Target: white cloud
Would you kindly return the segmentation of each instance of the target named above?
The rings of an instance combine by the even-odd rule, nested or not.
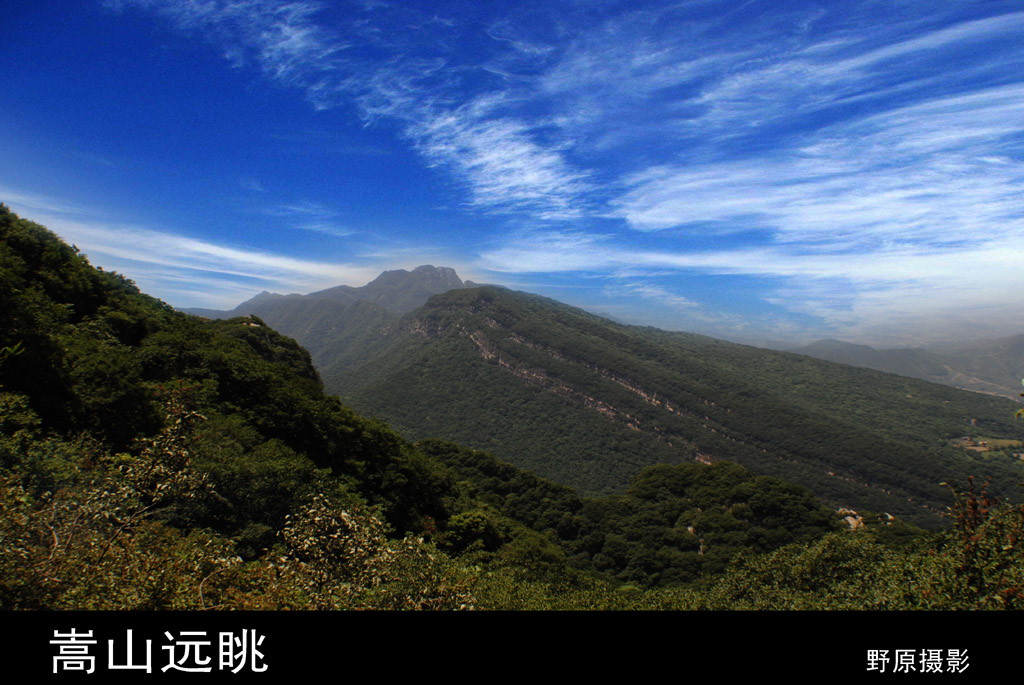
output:
[[[915,38],[890,44],[838,62],[834,68],[834,73],[841,73],[916,54],[930,54],[941,48],[953,46],[958,48],[967,43],[975,43],[994,37],[1017,36],[1024,27],[1024,12],[1016,12],[964,22],[928,33]]]
[[[621,284],[614,288],[609,288],[613,291],[618,290],[637,295],[643,298],[653,300],[677,310],[692,312],[700,307],[699,303],[685,297],[673,293],[663,286],[650,283],[633,281]]]
[[[605,237],[579,232],[536,231],[513,237],[502,246],[481,253],[481,268],[501,273],[544,273],[603,270],[631,265],[631,259],[623,257],[629,253],[615,249],[607,240],[610,236]]]
[[[847,105],[859,99],[870,99],[885,106],[887,97],[927,87],[940,90],[961,80],[968,81],[982,71],[977,59],[958,60],[956,56],[968,46],[976,50],[978,45],[993,39],[1015,39],[1024,27],[1024,13],[1011,13],[955,24],[906,41],[897,38],[905,28],[920,29],[920,20],[912,19],[856,27],[857,40],[826,38],[819,43],[783,50],[777,54],[766,51],[751,58],[747,63],[734,65],[726,76],[712,83],[695,102],[708,108],[690,123],[693,132],[704,136],[709,128],[720,135],[730,135],[729,128],[741,132],[828,107]],[[1001,69],[1021,62],[1020,50],[998,51]]]
[[[316,221],[318,222],[301,223],[294,225],[294,229],[320,233],[337,237],[347,237],[355,234],[358,232],[333,223]]]
[[[357,105],[368,122],[384,117],[397,121],[429,163],[450,170],[470,191],[469,206],[479,209],[530,212],[542,218],[577,217],[582,194],[586,191],[585,174],[571,168],[559,147],[542,143],[528,122],[499,113],[500,98],[483,97],[461,106],[445,93],[458,84],[451,67],[444,58],[396,55],[384,62],[364,62],[350,54],[351,46],[374,43],[371,32],[360,33],[353,25],[345,36],[316,23],[323,6],[312,2],[275,3],[269,0],[208,0],[204,2],[180,2],[169,0],[124,0],[121,4],[133,4],[167,16],[184,30],[202,30],[237,66],[251,60],[274,82],[301,89],[309,102],[319,109],[350,102]],[[530,43],[503,38],[512,29],[491,26],[492,38],[503,40],[519,53],[542,54],[546,51]],[[434,19],[434,24],[453,25]]]
[[[530,209],[541,218],[565,219],[580,216],[582,199],[588,188],[585,175],[572,169],[557,150],[537,144],[524,124],[513,119],[488,116],[489,104],[474,102],[461,108],[434,114],[421,123],[410,126],[407,132],[417,142],[417,146],[430,163],[454,166],[458,176],[467,182],[471,195],[470,204],[476,208],[509,209]]]
[[[136,226],[101,222],[95,218],[100,213],[85,207],[64,211],[64,206],[42,197],[33,198],[30,204],[21,204],[22,194],[5,195],[13,211],[44,225],[67,242],[76,245],[94,265],[124,274],[135,280],[144,292],[159,293],[161,297],[183,297],[171,303],[177,306],[215,306],[232,307],[253,294],[265,289],[280,292],[308,292],[344,283],[362,285],[380,273],[380,264],[341,264],[301,259],[267,252],[228,246],[175,234]]]
[[[283,218],[289,221],[289,227],[295,230],[299,230],[319,233],[336,237],[348,237],[359,232],[338,222],[337,217],[342,213],[322,203],[310,201],[300,201],[265,207],[258,211],[271,216]]]
[[[35,193],[28,193],[7,187],[0,187],[0,201],[7,205],[17,213],[28,214],[39,211],[44,211],[49,215],[71,215],[80,214],[88,210],[85,206],[71,203]]]
[[[707,231],[706,221],[768,229],[779,242],[800,243],[834,251],[879,249],[888,244],[976,244],[991,238],[1024,234],[1024,162],[1014,151],[1024,139],[1024,86],[1015,84],[981,92],[938,99],[822,129],[808,138],[800,149],[773,152],[772,156],[692,166],[651,168],[626,180],[631,189],[615,201],[616,213],[638,230],[656,230],[702,224],[698,230]]]
[[[306,218],[313,217],[320,219],[328,219],[338,215],[337,211],[321,203],[310,201],[300,201],[286,204],[281,204],[266,208],[264,212],[272,216],[289,217],[302,217]]]
[[[645,269],[670,270],[714,276],[750,276],[766,278],[771,285],[767,303],[819,319],[821,332],[861,339],[869,333],[877,342],[897,331],[919,330],[918,339],[952,337],[966,330],[1003,333],[1024,327],[1024,312],[1018,303],[1018,293],[1024,292],[1024,246],[1014,236],[953,250],[923,246],[897,246],[869,253],[823,254],[788,245],[694,252],[643,251],[616,243],[611,236],[596,237],[577,233],[532,233],[482,255],[481,266],[500,273],[611,272],[621,269],[633,276]],[[936,321],[956,321],[961,330],[943,329]],[[645,281],[631,280],[640,296]]]
[[[252,177],[246,177],[239,180],[239,183],[242,188],[249,191],[261,193],[266,193],[267,191],[259,179]]]

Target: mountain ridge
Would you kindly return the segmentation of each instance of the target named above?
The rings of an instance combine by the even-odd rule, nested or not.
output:
[[[960,344],[943,346],[941,351],[918,348],[896,348],[878,349],[871,346],[830,339],[820,340],[789,351],[820,359],[912,377],[976,392],[995,395],[1015,400],[1019,397],[1024,369],[1024,333],[995,339],[978,340]]]
[[[1013,608],[1019,605],[1021,551],[1005,542],[1024,531],[1020,508],[996,504],[972,485],[951,504],[955,530],[932,537],[885,514],[837,512],[866,530],[853,534],[803,486],[758,475],[735,463],[656,465],[635,473],[623,494],[591,499],[479,451],[436,440],[412,444],[380,422],[360,416],[325,392],[310,353],[254,316],[209,322],[174,311],[117,274],[94,269],[79,252],[42,227],[14,216],[0,203],[0,424],[0,494],[7,516],[0,517],[0,535],[16,554],[0,555],[0,604],[9,609],[465,609],[576,609]],[[445,410],[450,397],[480,403],[471,386],[432,386],[461,377],[415,365],[423,359],[475,375],[490,370],[505,380],[526,369],[548,384],[576,390],[597,384],[608,407],[641,396],[631,409],[649,410],[673,381],[686,380],[685,391],[720,394],[694,407],[711,423],[767,405],[743,402],[769,392],[760,378],[743,378],[737,398],[718,367],[757,360],[769,368],[788,359],[697,336],[617,326],[558,302],[511,291],[482,288],[435,295],[424,308],[378,330],[367,360],[386,345],[426,344],[422,359],[403,357],[428,390],[425,396],[383,367],[384,383],[397,379],[396,396],[428,401],[427,410]],[[527,398],[557,411],[553,435],[539,436],[554,450],[567,424],[558,419],[587,419],[547,388]],[[931,387],[803,358],[806,368],[845,368],[846,380],[879,380],[872,394]],[[520,407],[506,406],[504,412],[478,418],[529,441]],[[852,403],[839,408],[861,423],[876,409],[914,431],[898,411]],[[707,366],[706,377],[642,375],[651,363],[693,374]],[[917,400],[897,405],[906,413],[937,407]],[[747,364],[746,373],[778,381],[779,374]],[[727,429],[754,435],[763,426],[734,424]],[[774,417],[787,434],[798,414]],[[781,396],[798,410],[799,400],[788,387]],[[385,310],[365,301],[357,305],[370,314]],[[501,402],[501,385],[483,385]],[[610,416],[586,408],[599,424]],[[651,414],[635,417],[645,428]]]
[[[838,519],[804,488],[762,479],[735,465],[706,470],[700,465],[637,474],[637,508],[656,510],[658,534],[622,545],[641,522],[620,514],[618,502],[582,501],[572,491],[484,454],[447,443],[412,444],[380,422],[360,416],[326,393],[307,351],[254,316],[210,321],[183,314],[140,292],[128,279],[92,268],[84,257],[41,227],[13,216],[0,203],[0,290],[6,306],[0,310],[0,504],[0,537],[20,554],[0,556],[0,604],[6,608],[343,608],[464,608],[477,602],[467,590],[469,581],[501,607],[513,573],[518,594],[533,577],[597,589],[609,600],[611,586],[575,568],[648,585],[685,582],[705,573],[719,573],[740,549],[766,551],[791,542],[809,542],[836,529]],[[661,540],[683,516],[702,533],[673,540],[674,552],[663,553]],[[616,557],[607,563],[594,543],[608,534]],[[716,520],[700,519],[696,507],[717,512]],[[745,505],[744,517],[730,517],[727,508]],[[780,519],[775,513],[789,506],[797,515]],[[368,312],[384,311],[370,302],[358,302]]]
[[[656,462],[732,459],[755,471],[812,486],[822,497],[822,481],[831,481],[832,503],[895,510],[908,517],[925,502],[937,514],[946,496],[936,484],[943,476],[922,479],[913,467],[940,461],[950,468],[965,457],[928,436],[944,431],[948,437],[977,430],[971,419],[993,431],[1015,432],[1011,407],[995,408],[1000,402],[921,382],[696,335],[621,325],[547,298],[491,287],[445,292],[382,331],[371,357],[338,373],[324,373],[325,385],[361,411],[383,417],[411,437],[441,437],[491,452],[533,472],[593,494],[618,491],[627,473]],[[848,404],[863,416],[855,420],[827,406],[843,393],[857,395]],[[1004,475],[1020,467],[1008,458],[996,466]],[[936,416],[921,419],[921,400],[907,400],[918,395]],[[885,402],[871,398],[885,387]],[[904,505],[891,502],[903,490]],[[880,497],[862,497],[865,488]],[[913,426],[926,423],[932,433]]]
[[[620,493],[638,470],[656,463],[736,461],[756,472],[804,484],[835,506],[892,511],[923,526],[934,522],[950,496],[936,484],[972,470],[996,473],[998,482],[1010,482],[1021,465],[1004,455],[978,465],[979,456],[951,447],[954,438],[973,434],[1016,439],[1021,430],[1012,423],[1013,409],[931,384],[791,353],[756,348],[696,334],[621,324],[551,299],[494,286],[462,287],[426,296],[423,289],[393,287],[417,276],[400,270],[384,273],[361,291],[387,303],[388,293],[415,291],[424,304],[401,315],[368,299],[349,303],[353,288],[342,286],[307,295],[267,297],[250,311],[308,348],[327,388],[362,413],[381,417],[411,439],[442,438],[487,452],[589,495]],[[436,266],[421,269],[436,276]]]

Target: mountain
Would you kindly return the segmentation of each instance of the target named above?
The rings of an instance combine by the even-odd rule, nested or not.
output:
[[[382,417],[412,439],[440,437],[490,452],[517,465],[588,494],[621,492],[640,468],[658,463],[733,460],[755,471],[806,485],[832,505],[891,512],[920,524],[936,523],[950,496],[938,483],[987,473],[1007,493],[1024,469],[1007,454],[969,452],[950,446],[951,439],[968,434],[1020,439],[1012,402],[888,374],[693,335],[619,324],[549,299],[493,287],[454,290],[431,298],[425,305],[356,344],[329,346],[333,370],[320,369],[326,386],[362,412]]]
[[[465,287],[454,270],[448,267],[436,267],[429,265],[422,265],[410,272],[403,270],[385,271],[373,281],[364,286],[357,288],[342,286],[312,293],[306,297],[341,301],[348,296],[354,300],[371,302],[395,314],[403,314],[420,306],[432,295]]]
[[[519,599],[530,582],[538,583],[533,600],[548,601],[547,581],[598,592],[587,600],[614,601],[612,586],[588,573],[649,585],[678,583],[723,570],[738,551],[767,551],[788,543],[813,541],[835,529],[838,519],[806,490],[726,464],[714,469],[696,464],[639,473],[629,503],[581,500],[576,493],[479,452],[436,440],[416,447],[377,421],[360,417],[324,391],[308,352],[254,316],[212,321],[185,315],[141,293],[124,277],[92,268],[81,254],[41,227],[20,219],[0,205],[0,457],[0,539],[17,553],[0,555],[0,608],[343,608],[455,608],[476,603],[454,558],[488,571],[474,592],[500,607],[513,586]],[[675,551],[667,554],[660,540],[682,524],[700,532],[675,535]],[[384,310],[369,301],[346,306],[373,314]]]
[[[474,286],[471,282],[463,282],[453,268],[424,265],[411,270],[387,270],[365,286],[357,287],[342,285],[304,295],[281,295],[264,291],[231,310],[226,311],[194,308],[181,311],[211,319],[221,319],[242,316],[256,316],[270,326],[298,340],[317,359],[316,366],[324,373],[334,375],[366,357],[361,353],[373,350],[375,341],[383,328],[394,323],[404,314],[424,304],[431,295]]]
[[[452,268],[421,265],[412,271],[400,270],[386,271],[365,286],[357,287],[342,285],[303,295],[282,295],[264,291],[229,311],[185,307],[184,312],[208,318],[226,318],[255,314],[264,318],[273,318],[286,313],[290,307],[301,305],[310,308],[317,304],[329,303],[342,309],[357,302],[369,302],[392,314],[401,315],[422,305],[432,295],[467,287]]]
[[[1024,537],[1024,516],[973,485],[951,501],[953,530],[930,535],[885,515],[841,513],[853,533],[803,487],[726,462],[659,464],[636,472],[623,493],[592,499],[479,451],[432,439],[412,444],[380,422],[360,416],[325,392],[307,351],[253,316],[213,321],[187,316],[144,294],[122,276],[92,268],[78,250],[0,205],[0,480],[0,537],[9,553],[0,555],[0,609],[92,610],[335,609],[629,609],[1020,608],[1024,571],[1021,547],[1005,542]],[[671,372],[643,380],[668,386],[706,362],[686,350],[703,349],[712,368],[743,359],[735,348],[715,357],[720,341],[618,326],[541,298],[486,288],[449,291],[379,333],[364,359],[382,359],[408,342],[424,342],[437,353],[469,350],[469,357],[437,358],[442,367],[482,359],[487,366],[571,400],[579,386],[608,380],[631,396],[643,371],[670,362]],[[706,420],[718,426],[747,399],[763,394],[760,369],[751,368],[753,379],[705,398]],[[609,422],[627,419],[640,434],[647,431],[647,417],[611,415],[620,409],[591,396],[587,409]],[[679,401],[646,394],[651,406],[684,417],[693,405],[681,389]],[[523,442],[534,438],[516,428],[522,406],[488,416]],[[472,385],[435,389],[435,409],[454,396],[477,391]],[[553,356],[565,363],[538,380],[536,365]],[[424,368],[426,379],[459,378]],[[972,462],[980,474],[1000,460]],[[509,397],[499,386],[488,387],[499,402]],[[351,376],[366,371],[366,362],[350,365]],[[581,364],[599,378],[573,372]],[[707,392],[694,376],[691,389]],[[597,358],[608,367],[585,366]]]
[[[947,346],[940,351],[921,348],[877,349],[872,347],[835,340],[821,340],[791,351],[798,354],[930,381],[954,387],[1016,399],[1021,392],[1021,379],[1024,375],[1024,334],[999,339],[978,341],[957,346]]]
[[[832,350],[840,364],[817,361],[801,355],[765,350],[695,335],[620,324],[544,298],[493,287],[467,288],[449,268],[421,267],[412,272],[390,271],[361,289],[342,286],[304,296],[260,295],[231,313],[249,312],[299,341],[309,352],[327,387],[361,412],[381,417],[412,439],[438,437],[490,452],[530,471],[593,495],[622,492],[641,468],[659,463],[732,460],[758,472],[806,485],[834,506],[889,511],[921,525],[934,524],[951,499],[939,482],[961,480],[971,473],[990,474],[1004,493],[1020,475],[1021,464],[1002,452],[979,453],[952,446],[953,439],[968,435],[1016,440],[1022,435],[1006,402],[844,365],[873,351],[868,347],[825,341],[813,349]],[[936,380],[945,368],[923,351],[903,350],[880,356]],[[391,298],[392,293],[426,293],[425,282],[437,289],[454,286],[401,317]],[[353,292],[370,299],[352,302]]]

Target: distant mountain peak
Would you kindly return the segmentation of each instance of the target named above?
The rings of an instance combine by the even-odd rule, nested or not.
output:
[[[368,284],[360,288],[345,288],[344,292],[355,299],[371,301],[396,314],[403,314],[424,304],[430,296],[466,287],[455,271],[449,267],[436,267],[432,265],[420,265],[410,272],[403,269],[385,271]]]
[[[219,312],[212,310],[186,309],[185,311],[209,317],[218,318],[256,313],[267,318],[275,328],[281,324],[281,320],[272,314],[268,315],[267,307],[287,306],[291,307],[304,306],[311,300],[327,301],[346,307],[361,301],[372,303],[393,314],[401,315],[420,307],[432,296],[450,291],[475,286],[463,282],[452,267],[421,265],[411,271],[400,269],[384,271],[372,281],[361,287],[341,285],[303,295],[284,295],[263,291],[230,311]]]
[[[245,309],[262,304],[283,298],[287,296],[278,293],[274,293],[264,290],[248,300],[235,309]],[[234,311],[230,314],[236,315]]]
[[[462,284],[462,282],[453,268],[449,267],[429,265],[421,265],[416,267],[411,271],[400,269],[388,270],[384,271],[375,279],[371,283],[375,282],[382,279],[388,280],[392,279],[413,278],[440,278],[452,281],[454,283]]]
[[[450,283],[455,287],[462,287],[464,284],[453,268],[441,266],[437,267],[430,265],[422,265],[414,269],[413,273],[433,278],[436,278],[442,281]]]
[[[451,267],[427,265],[422,265],[413,269],[413,273],[430,274],[458,279],[456,271]]]

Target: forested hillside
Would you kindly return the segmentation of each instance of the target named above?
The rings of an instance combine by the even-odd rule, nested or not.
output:
[[[324,391],[307,352],[254,317],[209,322],[179,313],[140,292],[125,278],[93,268],[77,250],[0,204],[0,589],[0,609],[430,609],[822,607],[1017,607],[1024,568],[1016,542],[1024,529],[1022,512],[975,491],[954,500],[953,532],[931,535],[883,515],[860,512],[864,525],[853,531],[805,489],[728,463],[664,465],[633,473],[627,492],[604,498],[581,498],[574,491],[471,449],[436,440],[413,444],[378,421],[361,417]]]
[[[37,225],[20,219],[1,207],[0,346],[4,351],[0,374],[2,397],[5,551],[3,605],[92,607],[94,602],[130,607],[193,606],[195,587],[182,587],[220,570],[201,604],[215,602],[219,580],[256,583],[245,592],[257,594],[237,601],[262,603],[270,573],[294,573],[295,581],[285,595],[266,600],[273,604],[333,602],[300,592],[313,566],[343,563],[337,559],[317,559],[297,535],[347,506],[349,531],[364,538],[365,554],[430,559],[422,545],[391,549],[382,534],[386,527],[394,537],[421,530],[425,517],[446,521],[453,498],[447,475],[381,423],[359,417],[333,397],[326,396],[306,351],[253,318],[203,323],[142,294],[125,278],[91,268],[83,256]],[[266,557],[268,548],[281,547],[294,564],[285,570],[261,569],[253,578],[242,560]],[[148,580],[146,566],[166,562],[169,575]]]
[[[952,438],[972,434],[1017,440],[1022,436],[1011,401],[955,390],[930,383],[694,335],[621,325],[542,297],[492,287],[452,291],[435,297],[393,326],[380,328],[370,356],[363,345],[331,347],[332,366],[322,368],[326,386],[363,412],[385,418],[409,437],[441,437],[492,452],[534,472],[590,494],[623,492],[640,468],[658,463],[731,460],[757,472],[805,485],[833,505],[887,511],[926,526],[935,525],[951,499],[939,482],[990,476],[997,492],[1010,495],[1024,471],[1020,462],[1004,452],[973,453],[951,446]],[[339,360],[361,358],[346,365]]]

